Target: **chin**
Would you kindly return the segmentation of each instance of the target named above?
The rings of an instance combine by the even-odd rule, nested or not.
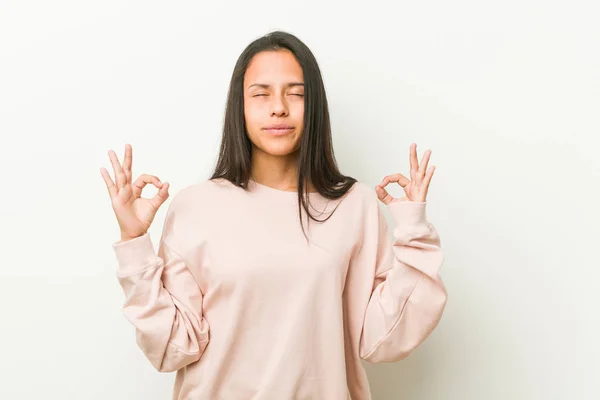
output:
[[[264,153],[267,154],[280,157],[289,156],[299,151],[300,142],[299,144],[300,137],[275,138],[258,135],[254,136],[248,135],[255,148]]]
[[[269,146],[265,148],[264,147],[263,151],[268,154],[274,156],[282,156],[280,157],[292,155],[298,151],[294,148],[290,146]]]
[[[292,143],[262,143],[261,146],[258,146],[260,150],[264,153],[274,156],[278,156],[282,157],[291,155],[298,152],[299,148]]]

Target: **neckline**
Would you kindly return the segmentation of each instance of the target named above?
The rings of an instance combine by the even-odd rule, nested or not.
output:
[[[288,196],[292,196],[297,197],[297,190],[292,191],[279,189],[268,186],[260,183],[249,177],[249,183],[259,190],[266,191],[282,195]],[[308,195],[314,197],[320,194],[319,192],[309,192]]]

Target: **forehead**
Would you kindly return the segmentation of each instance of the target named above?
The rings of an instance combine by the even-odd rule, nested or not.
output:
[[[264,51],[257,54],[253,57],[249,64],[244,77],[244,80],[246,84],[259,83],[269,84],[285,80],[297,82],[301,82],[303,77],[302,68],[292,53],[287,50],[278,50],[276,51]]]

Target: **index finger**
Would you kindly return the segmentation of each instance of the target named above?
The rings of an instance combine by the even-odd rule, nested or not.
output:
[[[403,175],[399,173],[395,174],[389,175],[385,177],[384,178],[379,186],[387,186],[390,182],[394,182],[398,183],[401,187],[404,187],[410,183],[410,180]]]
[[[134,193],[136,197],[140,197],[143,189],[148,184],[152,184],[158,188],[162,188],[163,184],[157,176],[146,174],[141,174],[136,180],[133,184]]]

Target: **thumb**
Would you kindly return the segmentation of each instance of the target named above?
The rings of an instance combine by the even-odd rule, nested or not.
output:
[[[162,186],[151,200],[151,201],[156,208],[157,209],[166,201],[169,196],[168,190],[169,188],[169,183],[165,182],[162,182]]]
[[[378,199],[386,205],[388,205],[393,199],[393,197],[388,193],[386,189],[379,185],[378,184],[375,188],[375,189]]]

